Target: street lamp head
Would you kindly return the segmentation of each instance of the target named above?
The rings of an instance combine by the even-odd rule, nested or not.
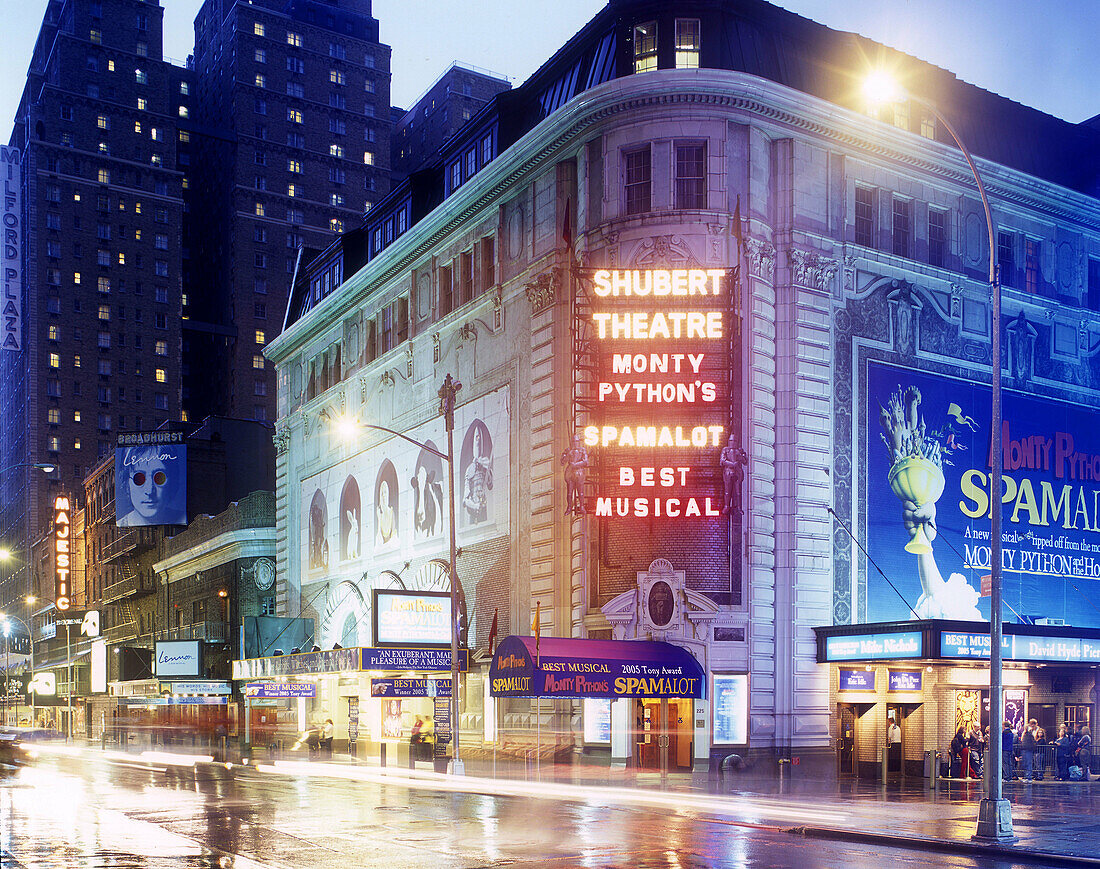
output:
[[[33,606],[38,600],[35,595],[27,595],[25,599],[25,603],[29,606]]]
[[[218,596],[222,598],[227,598],[228,596],[228,591],[225,589],[220,589],[218,592]]]
[[[891,73],[882,69],[875,69],[868,74],[863,83],[863,94],[871,108],[899,101],[906,98],[905,92]]]
[[[332,424],[335,431],[342,440],[349,443],[352,442],[360,430],[360,426],[354,418],[347,414],[341,414],[336,416],[332,417]]]
[[[33,467],[46,473],[51,473],[58,469],[54,463],[44,462],[46,463],[35,463]]]
[[[0,561],[9,561],[12,557],[12,551],[4,547],[0,547]]]

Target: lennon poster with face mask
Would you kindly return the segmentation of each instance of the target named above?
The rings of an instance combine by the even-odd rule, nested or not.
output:
[[[129,527],[187,524],[186,447],[181,432],[151,432],[119,436],[115,454],[115,486],[116,526]]]

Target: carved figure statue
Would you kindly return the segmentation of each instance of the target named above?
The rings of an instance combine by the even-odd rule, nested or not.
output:
[[[721,511],[723,515],[741,515],[740,502],[742,485],[744,477],[744,469],[748,462],[748,458],[744,449],[735,445],[735,438],[731,434],[727,446],[722,449],[719,459],[723,477],[723,506]]]
[[[567,489],[567,500],[566,513],[585,514],[584,495],[584,485],[589,464],[587,451],[583,445],[580,435],[574,434],[572,441],[572,445],[561,454],[560,463],[565,466],[564,473]]]

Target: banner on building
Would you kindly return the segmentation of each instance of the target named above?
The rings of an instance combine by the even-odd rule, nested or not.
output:
[[[21,322],[22,294],[22,221],[21,198],[21,154],[18,148],[0,146],[0,176],[3,186],[3,200],[0,216],[3,226],[3,241],[0,247],[0,268],[2,272],[3,303],[0,315],[0,348],[17,352],[22,348]]]
[[[187,475],[186,446],[181,432],[159,431],[119,435],[115,455],[115,488],[116,524],[120,527],[131,527],[187,524]]]
[[[866,621],[877,622],[919,618],[941,618],[973,621],[989,619],[989,597],[983,594],[982,577],[990,573],[991,396],[987,385],[872,362],[868,368],[865,450],[866,480],[866,548],[896,590],[874,570],[867,570]],[[1002,563],[1004,618],[1010,622],[1057,618],[1075,626],[1100,627],[1100,611],[1090,604],[1100,592],[1100,430],[1096,425],[1096,410],[1004,389],[1002,428]]]

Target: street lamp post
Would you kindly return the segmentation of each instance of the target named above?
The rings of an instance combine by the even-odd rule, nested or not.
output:
[[[0,622],[3,626],[3,631],[5,639],[5,715],[8,695],[8,678],[7,674],[8,656],[8,640],[10,632],[9,620],[18,622],[27,631],[29,644],[30,688],[29,693],[31,700],[31,725],[34,726],[35,720],[35,710],[33,685],[34,671],[34,649],[33,636],[28,622],[12,615],[0,612]]]
[[[458,710],[459,676],[460,670],[458,653],[459,637],[460,603],[465,601],[458,579],[457,565],[454,448],[453,434],[455,402],[462,385],[448,373],[438,392],[440,399],[440,411],[444,418],[447,435],[447,453],[442,452],[426,443],[384,426],[343,418],[336,421],[348,438],[357,429],[368,429],[383,432],[400,438],[434,455],[448,464],[449,562],[451,621],[450,627],[451,649],[451,686],[450,709],[453,755],[450,772],[456,775],[464,775],[464,765],[460,758],[459,743]]]
[[[973,175],[983,207],[988,237],[988,279],[991,296],[991,454],[990,493],[991,507],[990,672],[990,744],[985,774],[985,794],[980,803],[974,840],[986,842],[1003,842],[1015,840],[1010,802],[1002,797],[1002,756],[998,726],[1003,715],[1002,602],[1002,508],[1001,504],[1002,464],[1001,289],[997,264],[994,228],[986,189],[971,154],[947,119],[929,102],[905,92],[884,73],[878,72],[867,78],[864,92],[873,102],[888,102],[907,98],[927,109],[948,132],[963,155]]]

